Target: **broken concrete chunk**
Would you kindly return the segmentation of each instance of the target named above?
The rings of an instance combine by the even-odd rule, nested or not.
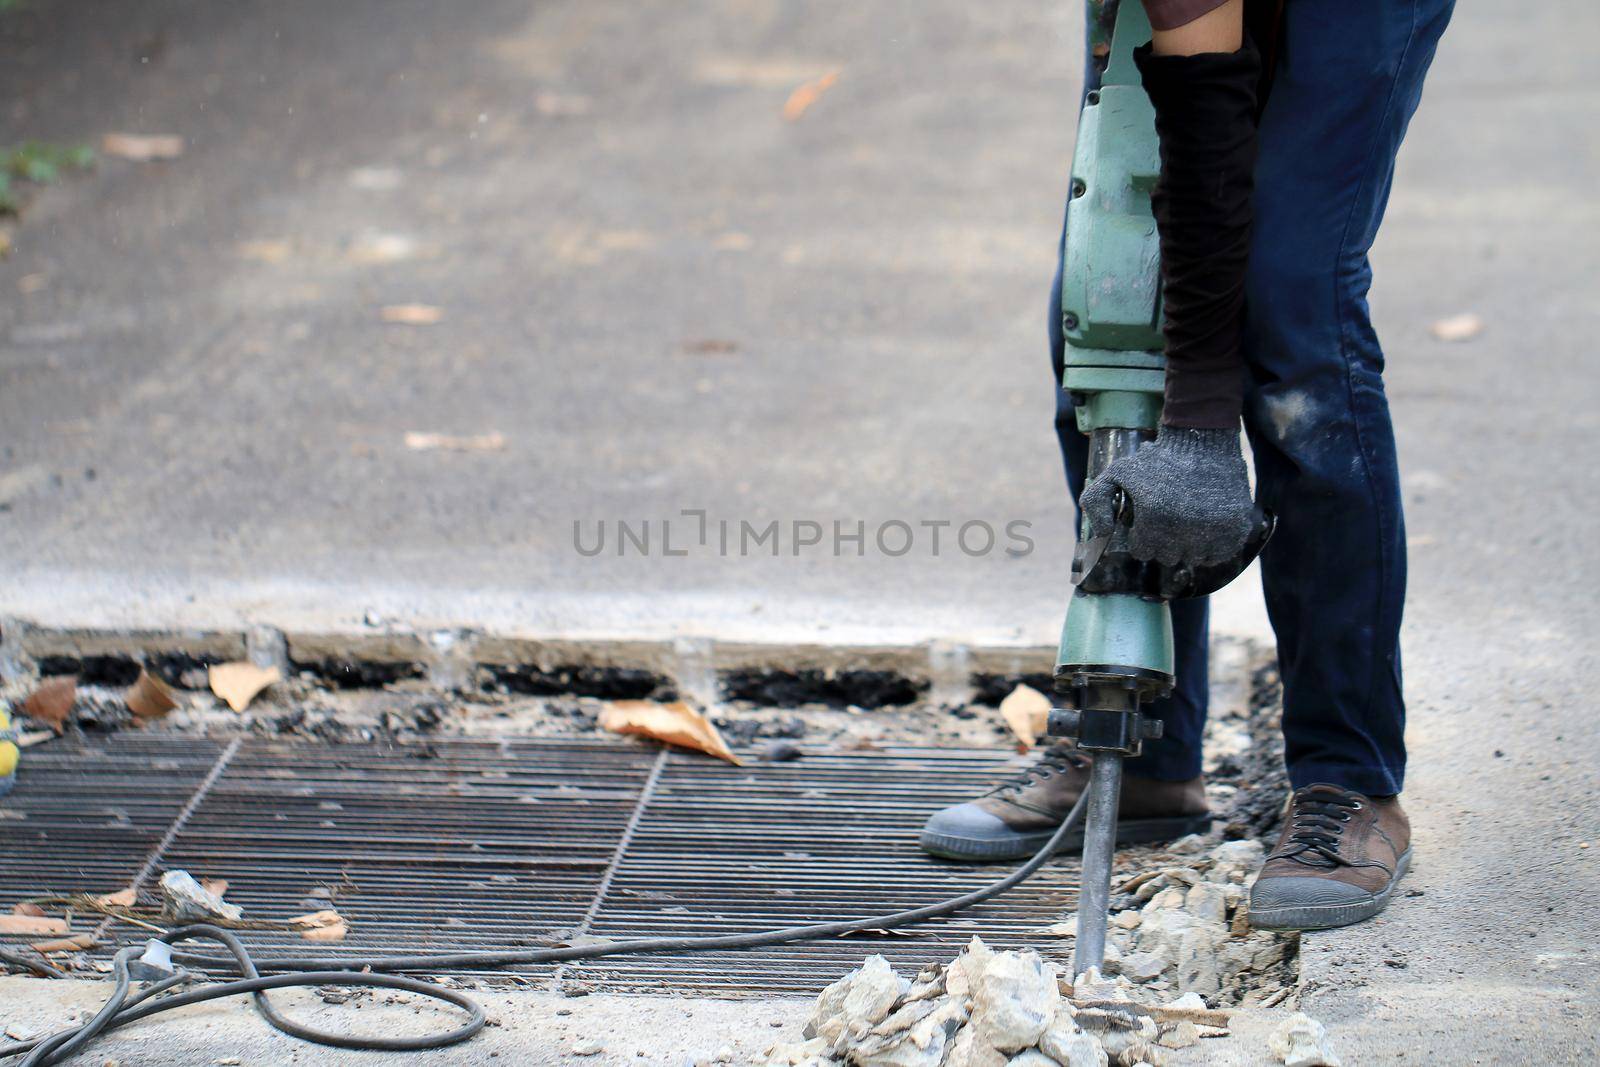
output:
[[[1288,1067],[1341,1067],[1340,1061],[1329,1046],[1325,1029],[1321,1023],[1302,1013],[1295,1013],[1278,1026],[1269,1038],[1269,1049]]]
[[[1167,846],[1167,851],[1174,855],[1200,855],[1205,851],[1209,843],[1204,835],[1192,833],[1178,839]]]
[[[1217,884],[1202,882],[1190,888],[1185,896],[1184,909],[1197,918],[1222,924],[1227,918],[1227,896],[1223,886]]]
[[[1035,1044],[1055,1017],[1060,1000],[1056,976],[1035,950],[994,952],[979,976],[973,978],[971,996],[974,1005],[972,1025],[982,1039],[999,1052],[1015,1052]]]
[[[829,1056],[830,1044],[823,1038],[814,1038],[803,1042],[793,1043],[777,1043],[770,1047],[763,1053],[764,1063],[771,1067],[808,1067],[833,1062]]]
[[[958,1032],[944,1067],[1004,1067],[1007,1063],[1008,1057],[995,1049],[984,1041],[973,1026],[965,1026]]]
[[[174,922],[208,922],[220,920],[224,922],[238,922],[242,916],[242,909],[226,902],[200,885],[187,871],[172,870],[163,874],[159,884],[163,899],[163,913]]]
[[[1008,1067],[1057,1067],[1056,1061],[1038,1050],[1028,1049],[1012,1057],[1008,1062]]]
[[[1056,1018],[1039,1040],[1039,1049],[1062,1067],[1108,1067],[1108,1056],[1097,1040],[1076,1024],[1069,1009],[1057,1013]]]
[[[1163,1028],[1157,1043],[1167,1048],[1178,1049],[1189,1047],[1198,1043],[1200,1039],[1198,1029],[1194,1023],[1186,1021],[1181,1021]]]
[[[896,1032],[878,1033],[903,1013],[903,1009],[890,1016],[865,1040],[847,1051],[847,1062],[855,1067],[940,1067],[944,1064],[956,1035],[968,1017],[964,1005],[949,1001],[941,1003],[921,1002],[909,1006],[928,1009],[915,1024]]]
[[[1120,962],[1121,973],[1133,981],[1144,982],[1157,978],[1165,971],[1168,965],[1166,958],[1151,952],[1134,952],[1124,957]]]
[[[812,1018],[806,1029],[807,1037],[823,1037],[833,1049],[842,1050],[850,1039],[861,1036],[888,1016],[901,995],[909,986],[909,982],[897,975],[883,956],[876,954],[867,958],[863,966],[828,986],[819,996]]]

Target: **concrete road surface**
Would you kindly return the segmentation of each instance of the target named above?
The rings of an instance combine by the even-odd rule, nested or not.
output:
[[[1080,44],[1072,3],[505,0],[239,4],[38,0],[0,18],[2,139],[96,140],[108,131],[182,135],[182,157],[150,163],[115,158],[39,192],[8,230],[14,250],[0,270],[0,580],[5,612],[50,622],[116,626],[306,620],[354,625],[370,610],[405,620],[546,633],[727,634],[768,640],[1048,642],[1062,611],[1068,520],[1051,433],[1042,316],[1071,141]],[[1347,1063],[1592,1063],[1600,1024],[1600,735],[1594,724],[1600,378],[1592,352],[1600,324],[1600,91],[1592,61],[1600,11],[1590,0],[1475,0],[1457,12],[1405,151],[1376,263],[1375,310],[1387,345],[1413,552],[1406,642],[1417,859],[1408,890],[1378,922],[1306,939],[1304,1006],[1327,1020]],[[1259,595],[1238,585],[1219,625],[1260,629]],[[1485,325],[1465,343],[1434,340],[1430,322],[1470,311]],[[780,555],[738,541],[778,523]]]

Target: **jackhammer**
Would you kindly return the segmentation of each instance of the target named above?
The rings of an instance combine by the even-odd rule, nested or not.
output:
[[[1133,50],[1152,36],[1142,3],[1089,0],[1091,62],[1106,57],[1099,84],[1084,95],[1073,163],[1062,274],[1062,325],[1066,342],[1062,387],[1072,395],[1077,429],[1091,437],[1086,482],[1157,435],[1165,381],[1158,236],[1149,198],[1160,168],[1153,109],[1133,60]],[[1175,679],[1170,600],[1208,595],[1229,583],[1253,561],[1272,533],[1273,518],[1258,507],[1250,537],[1236,558],[1206,566],[1135,560],[1127,551],[1126,528],[1133,518],[1130,502],[1118,496],[1117,528],[1090,539],[1085,524],[1072,563],[1073,591],[1062,634],[1053,687],[1066,707],[1051,710],[1047,733],[1072,739],[1093,761],[1087,799],[1074,974],[1102,966],[1123,761],[1162,735],[1162,722],[1144,714],[1144,704],[1171,693]]]

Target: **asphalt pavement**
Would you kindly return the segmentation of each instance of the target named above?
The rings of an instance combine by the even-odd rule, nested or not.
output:
[[[252,622],[356,625],[371,612],[412,624],[599,636],[705,634],[763,641],[1050,643],[1063,609],[1069,521],[1051,430],[1043,314],[1074,123],[1080,34],[1074,5],[903,0],[864,4],[713,0],[647,6],[594,0],[229,4],[39,0],[0,19],[0,140],[98,141],[107,131],[182,135],[182,156],[152,163],[104,157],[95,170],[36,190],[15,221],[0,275],[0,572],[5,612],[54,625],[207,627]],[[1591,350],[1600,326],[1600,86],[1592,75],[1600,9],[1585,0],[1479,0],[1457,11],[1405,149],[1375,264],[1373,308],[1387,348],[1412,550],[1405,645],[1417,858],[1403,895],[1379,921],[1306,939],[1304,1007],[1327,1021],[1347,1063],[1581,1063],[1600,1056],[1600,793],[1595,590],[1600,388]],[[1219,612],[1220,629],[1261,633],[1259,593],[1242,582]],[[1438,341],[1429,325],[1468,312],[1483,324],[1469,341]]]

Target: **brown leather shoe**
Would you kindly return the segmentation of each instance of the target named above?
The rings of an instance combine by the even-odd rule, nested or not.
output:
[[[1091,759],[1067,742],[1044,749],[1037,761],[1014,777],[1002,782],[977,800],[942,809],[929,818],[918,839],[922,848],[936,856],[958,860],[995,861],[1030,857],[1043,847],[1087,786]],[[1118,827],[1118,844],[1160,842],[1207,829],[1210,821],[1202,777],[1177,783],[1124,775],[1121,794]],[[1082,849],[1082,825],[1066,834],[1059,851],[1069,852]]]
[[[1250,925],[1262,929],[1320,929],[1346,925],[1367,919],[1383,909],[1407,869],[1411,857],[1409,821],[1396,798],[1376,800],[1334,785],[1314,784],[1296,791],[1282,836],[1267,858],[1251,893],[1249,912]]]

